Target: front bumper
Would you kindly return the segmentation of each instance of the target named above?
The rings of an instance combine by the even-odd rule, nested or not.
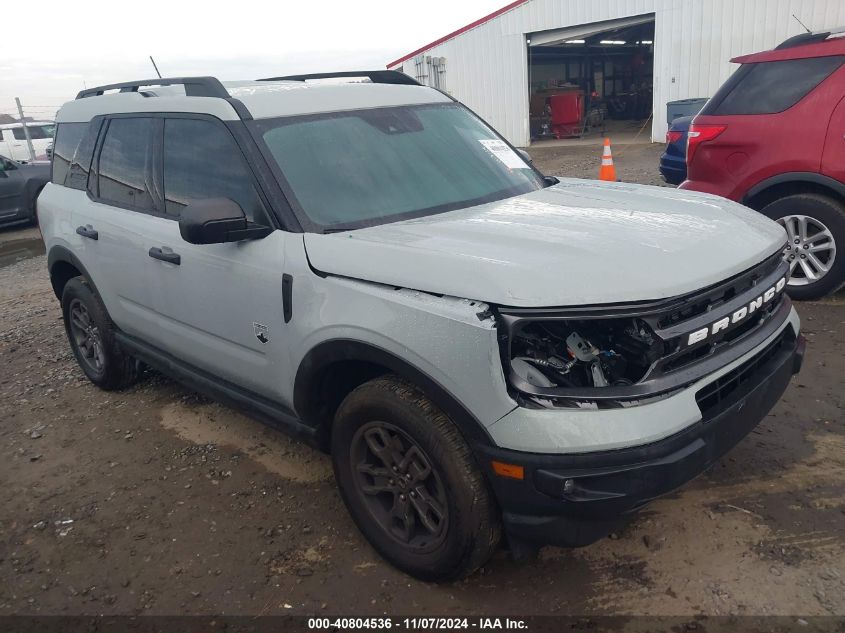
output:
[[[733,370],[695,393],[702,409],[702,419],[670,437],[648,444],[614,450],[565,455],[528,453],[491,447],[478,447],[482,462],[490,469],[490,479],[502,509],[506,531],[511,540],[520,543],[580,546],[589,544],[607,535],[624,515],[677,488],[698,475],[747,435],[778,401],[793,375],[800,370],[806,341],[789,325],[777,339]],[[493,460],[523,466],[525,477],[521,480],[495,476],[491,464]]]

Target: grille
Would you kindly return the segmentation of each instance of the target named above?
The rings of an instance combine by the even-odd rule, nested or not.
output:
[[[663,372],[671,372],[685,367],[718,351],[720,347],[729,345],[756,329],[774,313],[779,309],[784,299],[784,295],[780,295],[775,300],[756,312],[753,316],[748,318],[739,326],[731,330],[717,343],[707,343],[676,356],[660,365]]]
[[[766,365],[785,345],[794,341],[795,337],[792,327],[786,327],[782,333],[765,348],[740,366],[722,376],[696,393],[696,401],[703,415],[715,409],[741,386],[755,379],[758,371]]]
[[[660,329],[676,325],[712,310],[729,301],[752,287],[761,279],[774,272],[782,260],[782,254],[776,253],[759,265],[732,278],[682,299],[682,305],[672,309],[660,317],[657,324]]]

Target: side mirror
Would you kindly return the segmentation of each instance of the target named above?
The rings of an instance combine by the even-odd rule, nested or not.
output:
[[[182,210],[179,221],[180,232],[183,239],[187,242],[195,244],[216,244],[264,237],[272,230],[267,227],[250,225],[243,210],[237,202],[227,198],[209,198],[192,201]]]
[[[529,153],[526,151],[522,149],[517,148],[516,150],[519,154],[529,165],[533,165],[533,161]]]

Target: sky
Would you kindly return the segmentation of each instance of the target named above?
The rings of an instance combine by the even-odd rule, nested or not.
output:
[[[427,0],[423,3],[386,1],[291,0],[234,2],[166,0],[143,0],[137,4],[120,0],[46,0],[24,10],[42,17],[25,20],[26,28],[6,28],[0,42],[0,113],[17,115],[14,97],[20,97],[26,116],[51,119],[59,106],[85,87],[156,77],[148,56],[152,54],[163,76],[213,75],[222,80],[257,78],[284,74],[384,68],[387,63],[507,4],[509,0]]]

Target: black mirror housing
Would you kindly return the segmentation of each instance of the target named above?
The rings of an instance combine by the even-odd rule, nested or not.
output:
[[[187,242],[195,244],[213,244],[231,242],[262,237],[266,236],[271,230],[266,227],[250,227],[249,223],[243,210],[237,202],[227,198],[207,198],[193,201],[182,210],[179,221],[180,232],[183,239]]]

